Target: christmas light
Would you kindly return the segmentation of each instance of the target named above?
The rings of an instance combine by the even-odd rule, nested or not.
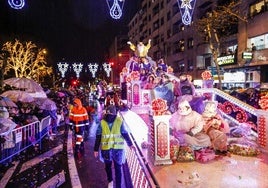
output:
[[[109,7],[110,15],[113,19],[120,19],[122,15],[122,12],[124,5],[125,0],[106,0],[108,7]]]
[[[25,0],[8,0],[8,2],[11,8],[16,9],[22,9],[23,8],[25,4]]]
[[[182,22],[186,25],[190,25],[192,20],[192,17],[195,5],[196,0],[178,0],[178,4],[182,18]]]
[[[106,73],[107,77],[110,77],[110,74],[112,70],[110,63],[104,63],[103,66],[104,70]]]
[[[98,70],[98,64],[96,63],[90,63],[89,65],[88,63],[88,68],[91,73],[93,78],[95,78],[97,70]]]
[[[69,65],[69,64],[65,62],[66,63],[60,62],[58,63],[57,64],[58,68],[61,74],[61,77],[64,78],[65,77],[65,73],[67,72]]]
[[[79,78],[80,76],[80,74],[83,68],[83,64],[81,63],[74,63],[72,64],[74,72],[76,73],[76,77]]]

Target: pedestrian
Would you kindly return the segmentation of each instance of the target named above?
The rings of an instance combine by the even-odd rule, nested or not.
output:
[[[78,154],[79,152],[84,150],[84,133],[85,127],[89,125],[89,118],[88,113],[85,107],[82,106],[82,103],[80,99],[76,98],[75,98],[73,103],[73,107],[70,112],[69,117],[69,121],[70,129],[73,130],[74,130],[75,136],[75,154]]]
[[[94,149],[94,156],[97,157],[99,156],[99,148],[100,150],[100,158],[105,164],[105,170],[107,175],[108,183],[108,188],[113,188],[112,162],[114,164],[115,172],[116,184],[116,188],[121,188],[121,167],[125,160],[125,140],[130,149],[135,149],[127,131],[126,126],[124,122],[121,117],[117,116],[117,113],[115,105],[109,105],[106,109],[103,118],[100,123],[97,129],[96,133],[96,137]]]

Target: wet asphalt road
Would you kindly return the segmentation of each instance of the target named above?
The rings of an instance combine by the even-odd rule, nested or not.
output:
[[[14,157],[12,164],[7,167],[0,165],[0,187],[15,188],[24,188],[47,187],[54,187],[69,188],[73,187],[71,183],[71,178],[69,173],[67,147],[68,131],[65,130],[65,126],[59,127],[59,134],[51,137],[52,138],[47,137],[42,140],[42,150],[37,146],[33,146],[23,152],[18,156]],[[96,126],[92,126],[91,131],[85,142],[85,152],[74,159],[78,174],[81,183],[81,187],[90,188],[102,188],[107,187],[107,182],[104,168],[104,164],[94,157],[93,152],[95,137],[94,133]]]

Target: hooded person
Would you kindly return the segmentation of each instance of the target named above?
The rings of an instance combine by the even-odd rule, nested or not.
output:
[[[82,106],[82,103],[80,99],[76,98],[75,98],[73,102],[73,107],[70,112],[69,117],[69,121],[70,129],[73,130],[74,130],[75,136],[75,149],[76,155],[79,151],[84,149],[84,133],[86,126],[89,126],[89,118],[88,113],[85,107]]]
[[[134,147],[130,138],[125,124],[122,118],[117,115],[117,111],[115,105],[110,105],[105,109],[105,113],[97,129],[96,133],[96,137],[94,149],[94,156],[97,157],[99,156],[99,149],[100,151],[100,158],[105,164],[105,169],[107,176],[108,184],[108,188],[113,188],[113,180],[112,167],[112,163],[114,164],[116,183],[116,188],[121,188],[121,176],[122,178],[121,167],[124,162],[126,158],[125,153],[125,140],[127,144],[131,149]]]
[[[181,100],[180,102],[179,100],[178,110],[174,113],[172,115],[170,121],[171,134],[179,140],[181,145],[184,145],[191,146],[194,148],[199,149],[203,147],[207,147],[211,145],[210,139],[208,135],[203,132],[204,121],[202,116],[198,113],[192,109],[188,101],[186,100]]]

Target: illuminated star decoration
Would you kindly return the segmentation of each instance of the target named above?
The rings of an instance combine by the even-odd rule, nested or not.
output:
[[[178,4],[182,18],[182,22],[186,25],[190,25],[192,20],[192,17],[195,5],[196,0],[178,0]]]
[[[106,0],[109,10],[110,16],[114,19],[120,19],[122,15],[122,12],[124,5],[125,0]]]
[[[107,77],[110,77],[110,74],[112,70],[111,65],[108,63],[104,63],[103,66],[104,70],[106,73]]]
[[[96,75],[95,75],[98,69],[98,64],[96,63],[90,63],[89,65],[88,63],[88,68],[91,73],[93,78],[95,78]]]
[[[72,64],[74,72],[76,73],[76,77],[79,78],[80,76],[80,74],[83,68],[83,64],[81,63],[74,63]]]
[[[25,0],[8,0],[8,4],[9,4],[11,8],[16,9],[22,9],[23,8],[25,4]]]
[[[67,72],[69,65],[69,64],[65,62],[66,63],[60,62],[58,63],[57,64],[58,68],[61,74],[61,77],[64,78],[65,77],[65,73]]]

